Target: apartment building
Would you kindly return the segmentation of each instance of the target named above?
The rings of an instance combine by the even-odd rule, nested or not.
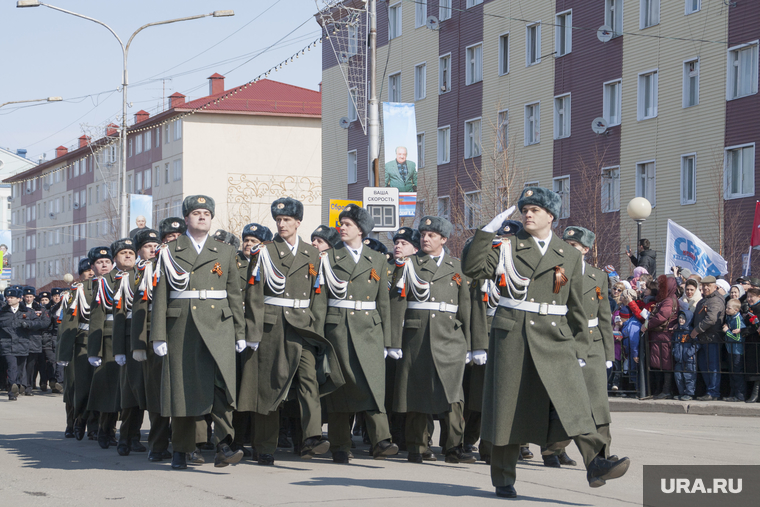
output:
[[[600,265],[613,263],[627,273],[631,265],[623,253],[627,244],[635,250],[636,228],[625,207],[635,195],[648,198],[654,209],[642,232],[658,252],[662,271],[668,218],[691,230],[726,257],[734,272],[746,252],[755,199],[754,129],[750,123],[757,108],[760,3],[713,0],[562,0],[534,2],[474,0],[392,0],[378,3],[378,89],[382,89],[381,101],[413,102],[416,106],[420,160],[418,213],[437,213],[451,218],[462,238],[516,199],[525,184],[550,187],[562,196],[563,207],[558,226],[581,225],[595,229],[600,236],[594,259]],[[347,153],[345,174],[324,174],[333,192],[323,198],[361,199],[368,142],[357,121],[342,130],[338,119],[346,115],[347,91],[334,54],[326,46],[323,52],[323,154]],[[608,127],[602,134],[592,131],[593,119],[604,118]],[[429,15],[438,18],[436,30],[425,25]],[[612,37],[597,37],[601,26],[608,27]]]

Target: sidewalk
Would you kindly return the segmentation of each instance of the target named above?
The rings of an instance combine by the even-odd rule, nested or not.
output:
[[[709,402],[692,401],[684,402],[673,400],[640,400],[633,398],[627,398],[609,397],[610,412],[636,412],[686,414],[755,417],[760,417],[760,403],[728,402],[719,401]]]

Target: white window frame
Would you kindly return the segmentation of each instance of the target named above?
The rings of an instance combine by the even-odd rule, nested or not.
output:
[[[749,197],[753,197],[755,194],[755,154],[755,143],[748,143],[744,144],[731,146],[724,149],[724,189],[725,187],[724,198],[727,200]],[[737,193],[735,194],[731,192],[731,185],[732,181],[731,174],[729,170],[729,152],[748,148],[753,148],[752,167],[749,172],[752,176],[751,188],[745,193]]]
[[[439,196],[437,200],[437,215],[450,221],[451,211],[451,203],[450,196]],[[443,204],[444,209],[442,212],[441,208]]]
[[[526,24],[526,67],[539,64],[541,61],[541,21],[535,21],[537,22]],[[530,36],[532,28],[535,28],[536,40],[534,51],[535,60],[531,60],[531,49]]]
[[[502,152],[509,149],[509,109],[505,109],[497,112],[496,132],[497,148],[497,152]],[[506,121],[502,121],[502,116],[505,116]]]
[[[353,184],[357,182],[358,172],[358,150],[351,150],[347,152],[347,184]]]
[[[567,175],[552,178],[552,190],[560,196],[561,200],[560,216],[555,218],[556,220],[569,218],[570,214],[570,176]],[[557,186],[561,186],[561,189],[557,190]]]
[[[635,197],[643,197],[650,201],[653,208],[656,206],[656,162],[655,158],[650,160],[647,160],[636,162],[634,178],[635,182]],[[652,182],[650,185],[649,180],[642,188],[640,180],[640,173],[639,171],[640,167],[648,165],[648,164],[652,164],[652,171],[653,175],[646,174],[647,181],[651,178]],[[649,196],[650,190],[653,195]]]
[[[466,85],[471,85],[483,80],[483,43],[479,41],[479,43],[467,46],[465,50]]]
[[[420,28],[426,26],[427,16],[427,0],[415,0],[415,28]]]
[[[146,152],[150,150],[151,150],[153,130],[152,129],[145,132],[144,149]]]
[[[474,158],[482,155],[482,118],[478,117],[464,121],[464,159]]]
[[[172,169],[173,177],[173,181],[181,181],[183,176],[183,169],[182,158],[177,160],[173,161],[173,171]]]
[[[624,0],[605,0],[605,25],[609,26],[612,30],[613,38],[623,35],[623,30]]]
[[[681,155],[680,182],[680,205],[686,205],[695,204],[697,199],[697,189],[696,185],[697,181],[696,175],[697,169],[697,153],[695,152]],[[693,191],[693,196],[689,200],[686,190],[687,185],[686,160],[693,160],[692,169],[692,174],[690,178]]]
[[[183,125],[182,124],[183,120],[181,118],[176,120],[173,123],[173,129],[174,133],[173,140],[176,141],[181,139],[182,137],[182,129]]]
[[[640,0],[639,25],[641,30],[658,25],[661,19],[661,11],[660,0]]]
[[[439,94],[447,93],[451,91],[452,87],[451,68],[452,59],[451,58],[451,53],[447,53],[439,56],[439,73],[438,90]],[[445,67],[444,62],[448,62]]]
[[[759,39],[732,47],[727,50],[727,89],[726,96],[727,100],[732,100],[756,94],[758,93],[758,62],[759,54],[758,47],[760,43]],[[737,94],[732,93],[736,85],[736,80],[734,77],[734,57],[733,53],[742,51],[750,49],[754,52],[753,59],[753,67],[749,70],[751,71],[750,82],[750,88],[749,93],[739,94],[737,89]]]
[[[499,75],[507,75],[509,72],[510,60],[509,62],[510,42],[510,32],[506,32],[499,35],[499,45],[498,49],[499,53]]]
[[[417,149],[418,159],[417,168],[419,169],[425,167],[425,149],[426,139],[425,132],[417,132]]]
[[[402,34],[402,2],[400,1],[388,6],[388,36],[390,40],[400,37]]]
[[[699,105],[700,66],[700,57],[683,60],[683,78],[682,101],[682,108],[693,107]],[[690,96],[690,66],[692,63],[696,63],[696,76],[695,99],[695,104],[689,104],[688,100]]]
[[[572,52],[572,9],[571,9],[555,14],[555,58],[564,56]],[[565,51],[561,53],[561,44],[564,39]],[[560,18],[565,18],[563,25]],[[562,32],[564,29],[564,38],[562,36]]]
[[[529,103],[524,105],[524,146],[528,146],[538,144],[540,143],[540,101]],[[537,129],[533,128],[529,125],[530,119],[529,120],[528,107],[533,108],[531,111],[534,118],[532,121],[537,125]],[[528,132],[530,131],[535,134],[535,138],[529,138]],[[535,118],[537,110],[538,114],[538,118]]]
[[[439,21],[442,21],[450,19],[452,14],[452,0],[439,0]]]
[[[603,213],[607,213],[620,211],[620,165],[617,166],[603,167],[601,171],[601,208]],[[611,189],[614,197],[611,199],[609,196]],[[605,190],[606,185],[605,181],[609,181],[606,193]],[[616,172],[617,176],[611,176],[612,171]],[[607,194],[607,199],[605,203],[605,193]]]
[[[608,126],[613,126],[620,125],[622,120],[622,79],[618,79],[603,83],[603,118],[608,121]],[[610,113],[610,102],[609,98],[608,87],[613,84],[617,84],[618,91],[616,98],[617,121],[613,123]]]
[[[358,92],[358,88],[354,87],[349,89],[348,100],[348,114],[347,116],[350,122],[356,121],[358,118],[358,113],[355,101],[357,100]]]
[[[440,165],[450,163],[451,132],[450,125],[437,128],[437,164]]]
[[[471,230],[479,227],[482,220],[482,194],[480,190],[475,190],[477,191],[465,192],[464,197],[464,223],[465,229]]]
[[[689,15],[701,11],[702,4],[702,0],[685,0],[685,6],[684,15]],[[697,5],[694,9],[694,1],[696,1]]]
[[[466,9],[470,8],[483,3],[483,0],[466,0]]]
[[[554,96],[554,139],[561,139],[570,137],[571,133],[571,95],[570,93]],[[558,101],[562,100],[563,108],[562,114],[558,109]],[[560,127],[562,127],[562,133],[560,133]],[[561,113],[563,118],[559,117]]]
[[[641,121],[658,117],[658,101],[659,69],[651,69],[638,74],[637,107],[637,117],[638,121]],[[654,82],[651,96],[653,104],[652,105],[652,114],[646,115],[646,105],[644,102],[646,95],[646,91],[645,81],[647,76],[654,76]]]
[[[414,80],[414,87],[415,101],[426,99],[426,62],[423,62],[415,65]]]
[[[388,75],[388,102],[402,102],[401,87],[401,71]],[[396,87],[393,82],[397,80]]]
[[[142,153],[143,149],[143,133],[139,133],[134,137],[135,141],[135,154],[139,154]]]

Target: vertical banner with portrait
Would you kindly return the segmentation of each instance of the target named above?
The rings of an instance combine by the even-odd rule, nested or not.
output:
[[[129,235],[132,239],[142,228],[153,228],[152,219],[153,200],[151,195],[129,194]]]
[[[6,280],[10,280],[11,276],[11,255],[12,235],[11,230],[0,230],[0,265],[2,268],[0,279]]]
[[[417,165],[418,160],[417,143],[417,134],[415,110],[415,104],[383,102],[383,133],[385,169],[384,182],[381,186],[398,188],[400,193],[416,193],[418,180]]]

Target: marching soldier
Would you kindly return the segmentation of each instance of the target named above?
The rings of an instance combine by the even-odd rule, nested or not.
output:
[[[277,235],[274,240],[261,246],[252,257],[249,272],[249,283],[246,293],[246,339],[249,349],[244,354],[239,410],[254,412],[254,446],[258,453],[258,464],[273,465],[280,424],[279,409],[293,386],[300,405],[303,439],[300,455],[304,460],[326,452],[330,446],[329,440],[322,439],[320,394],[328,394],[343,384],[340,367],[330,344],[323,337],[327,297],[318,284],[319,255],[316,249],[298,237],[297,231],[303,217],[303,204],[293,198],[280,198],[271,204],[271,213],[277,224]],[[317,359],[321,353],[326,354],[330,367],[329,378]]]
[[[406,413],[406,440],[409,462],[423,463],[422,453],[428,449],[428,414],[443,414],[441,424],[446,426],[448,436],[443,446],[447,463],[475,463],[475,456],[463,451],[462,438],[464,428],[462,380],[466,361],[471,349],[470,324],[470,301],[468,280],[462,274],[460,263],[442,249],[453,230],[451,223],[441,217],[425,216],[420,221],[421,251],[398,264],[393,279],[391,309],[394,315],[405,317],[392,319],[392,343],[388,355],[400,360],[397,366],[394,411]]]
[[[235,350],[245,346],[243,311],[235,251],[232,247],[209,239],[209,232],[215,209],[214,200],[209,196],[196,195],[185,197],[182,208],[188,232],[162,248],[159,255],[160,269],[155,270],[158,278],[154,291],[150,338],[155,353],[164,357],[161,391],[162,416],[172,418],[172,469],[187,469],[187,454],[196,450],[196,418],[210,413],[219,442],[214,462],[216,468],[239,462],[243,455],[242,451],[233,452],[229,446],[233,442],[232,411],[235,405]]]
[[[559,442],[573,437],[583,455],[589,486],[597,487],[624,474],[630,463],[627,458],[614,462],[605,459],[604,440],[595,428],[582,370],[586,359],[576,346],[576,340],[583,341],[588,329],[582,299],[583,280],[581,257],[578,251],[568,246],[552,233],[552,223],[559,214],[562,202],[556,193],[540,187],[527,187],[517,203],[522,214],[524,230],[502,242],[498,248],[493,247],[494,234],[513,210],[507,210],[477,232],[464,260],[465,274],[477,279],[501,278],[499,306],[494,315],[489,343],[489,360],[486,364],[482,421],[482,439],[492,443],[491,476],[498,497],[516,498],[515,488],[516,466],[521,442]]]
[[[367,210],[350,203],[339,215],[341,241],[333,249],[321,254],[328,308],[325,320],[325,338],[331,343],[337,354],[345,384],[325,398],[328,415],[328,434],[334,463],[348,463],[351,446],[350,417],[353,413],[363,412],[375,460],[398,453],[398,445],[390,442],[389,422],[384,410],[385,392],[384,359],[390,346],[390,308],[385,256],[369,247],[370,239],[362,240],[373,230],[374,224]]]

